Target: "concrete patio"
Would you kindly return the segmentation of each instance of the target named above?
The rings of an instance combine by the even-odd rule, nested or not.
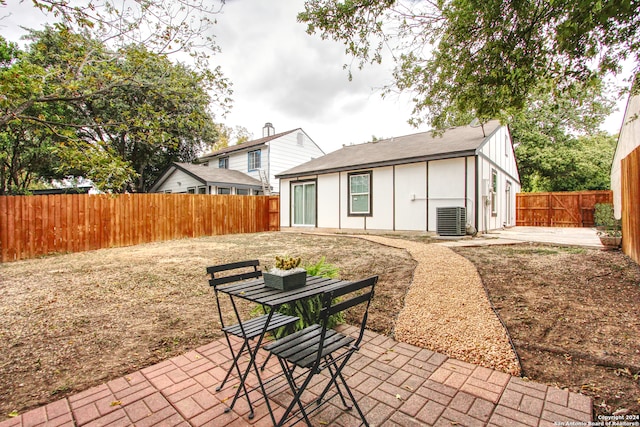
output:
[[[371,426],[552,426],[571,421],[587,423],[592,420],[592,403],[589,397],[518,378],[496,371],[462,362],[428,350],[397,342],[385,336],[367,331],[360,351],[350,362],[345,374]],[[255,419],[248,420],[248,405],[244,399],[239,400],[232,412],[224,414],[224,410],[236,390],[237,380],[218,392],[214,391],[230,363],[230,355],[225,340],[222,338],[187,353],[22,414],[17,417],[0,422],[0,427],[63,426],[266,426],[271,424],[264,400],[258,401],[259,395],[255,394]],[[335,398],[312,417],[314,425],[354,426],[359,424],[357,415],[343,409],[339,399]],[[285,412],[282,403],[288,403],[289,393],[276,393],[271,404],[277,415]],[[267,378],[281,373],[276,360],[270,360],[262,377]],[[315,383],[309,391],[319,393],[327,379]]]

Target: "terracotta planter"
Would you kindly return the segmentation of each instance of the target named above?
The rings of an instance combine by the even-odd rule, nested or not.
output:
[[[285,273],[281,275],[264,272],[263,275],[265,286],[286,291],[287,290],[295,289],[304,286],[306,283],[306,271],[295,271],[297,272]]]

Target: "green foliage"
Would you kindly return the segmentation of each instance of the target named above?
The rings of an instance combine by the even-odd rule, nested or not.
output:
[[[613,205],[609,203],[597,203],[594,207],[594,221],[596,226],[600,228],[599,234],[615,237],[621,236],[621,227],[620,220],[615,219]]]
[[[562,91],[551,82],[546,82],[528,97],[527,104],[523,111],[513,114],[509,119],[523,191],[527,192],[544,191],[566,191],[608,189],[610,185],[610,169],[617,139],[600,131],[599,126],[612,109],[613,103],[608,97],[602,95],[603,87],[599,81],[594,81],[587,85],[578,85],[572,90]]]
[[[161,171],[174,161],[190,161],[217,139],[217,128],[210,105],[217,102],[225,110],[228,105],[229,85],[219,70],[200,70],[170,61],[166,55],[153,53],[143,45],[133,44],[114,50],[87,32],[77,32],[62,24],[39,31],[32,31],[28,38],[31,42],[23,51],[0,36],[0,128],[0,194],[23,192],[35,180],[46,180],[80,176],[90,179],[102,190],[115,192],[148,190]]]
[[[319,261],[314,264],[310,264],[303,266],[306,270],[308,275],[329,278],[337,278],[339,274],[339,267],[326,262],[324,255]]]
[[[395,2],[391,0],[306,0],[304,10],[297,19],[308,24],[307,31],[344,43],[346,53],[357,59],[360,67],[367,63],[381,63],[383,50],[388,48],[395,63],[393,82],[387,86],[386,94],[400,90],[412,94],[414,105],[411,123],[427,122],[437,129],[445,129],[462,115],[469,114],[483,121],[507,117],[526,107],[529,95],[550,79],[563,91],[591,82],[596,76],[619,71],[619,65],[627,58],[638,64],[640,51],[640,3],[636,0],[606,0],[548,1],[464,0]]]
[[[295,331],[303,329],[308,326],[318,322],[322,304],[321,296],[315,296],[304,300],[298,301],[293,304],[283,304],[277,312],[287,315],[299,317],[298,322],[294,325]],[[317,263],[305,265],[304,267],[309,275],[330,278],[334,278],[338,277],[339,271],[339,267],[325,262],[325,257],[322,257]],[[331,328],[345,321],[343,313],[338,313],[329,318],[328,327]],[[275,333],[277,337],[284,336],[288,331],[282,328]],[[251,312],[255,314],[263,313],[262,308],[258,306]]]

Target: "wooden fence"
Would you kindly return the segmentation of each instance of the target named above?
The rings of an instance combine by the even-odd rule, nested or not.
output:
[[[126,194],[122,195],[58,195],[36,196],[0,196],[0,261],[4,262],[31,258],[52,253],[75,252],[181,238],[240,233],[248,233],[279,230],[279,196],[200,195],[180,194]]]
[[[622,216],[622,249],[626,254],[640,264],[640,146],[621,161],[621,188],[622,204],[621,208]]]
[[[517,193],[516,198],[516,225],[521,226],[581,227],[594,227],[594,204],[599,203],[612,203],[612,192],[608,190],[599,190],[597,191],[563,192],[539,193]]]

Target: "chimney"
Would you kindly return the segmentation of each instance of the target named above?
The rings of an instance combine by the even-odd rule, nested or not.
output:
[[[263,131],[263,137],[265,137],[275,135],[275,129],[272,124],[273,123],[268,122],[264,124]]]

